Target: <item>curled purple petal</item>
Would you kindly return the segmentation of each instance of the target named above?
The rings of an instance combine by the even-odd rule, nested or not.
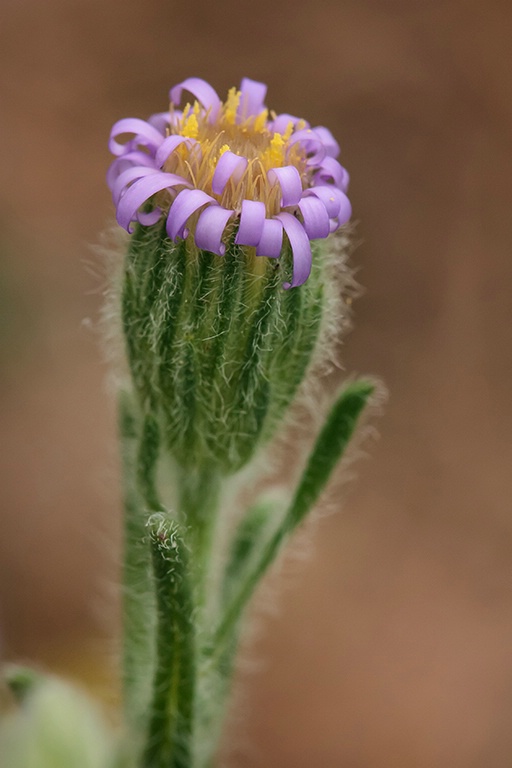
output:
[[[168,158],[180,144],[186,143],[190,146],[197,143],[195,140],[183,136],[175,135],[170,135],[164,139],[157,151],[155,157],[155,163],[158,168],[163,167]]]
[[[326,209],[330,219],[340,220],[338,226],[345,224],[350,219],[352,212],[351,204],[346,194],[340,189],[332,185],[317,185],[304,192],[304,197],[314,196],[321,200]]]
[[[321,200],[325,207],[330,218],[335,218],[338,216],[341,206],[341,197],[343,194],[338,188],[331,185],[319,185],[311,187],[304,192],[304,197],[314,196]]]
[[[281,221],[291,246],[293,258],[293,274],[291,283],[284,283],[283,287],[287,289],[301,285],[307,280],[311,271],[312,255],[310,241],[301,223],[291,214],[284,212],[274,217]]]
[[[225,209],[219,205],[210,205],[201,212],[196,226],[194,238],[198,248],[209,251],[221,256],[224,255],[226,249],[222,239],[225,228],[234,211]]]
[[[325,206],[319,198],[313,196],[303,197],[299,204],[299,208],[302,214],[304,222],[304,229],[310,239],[318,239],[327,237],[330,232],[330,220]]]
[[[184,90],[190,92],[202,105],[206,111],[210,110],[209,121],[214,122],[217,118],[222,105],[220,100],[215,90],[205,81],[199,78],[188,78],[179,84],[173,87],[170,92],[170,99],[174,104],[179,105]]]
[[[235,183],[239,181],[248,165],[248,161],[245,157],[237,155],[230,151],[226,151],[218,160],[212,180],[212,189],[215,194],[222,194],[227,183],[232,176]]]
[[[314,177],[316,182],[334,185],[341,189],[348,175],[345,170],[338,161],[331,157],[326,156],[320,164],[317,172]]]
[[[154,127],[164,136],[165,136],[168,128],[170,124],[170,111],[165,111],[167,112],[156,113],[150,116],[147,122]]]
[[[114,138],[122,134],[135,134],[137,143],[143,144],[155,150],[164,141],[164,136],[154,127],[147,122],[137,118],[125,118],[115,123],[111,131],[109,142],[109,149],[111,153],[118,156],[124,154],[127,150],[127,145],[120,144]]]
[[[129,232],[133,231],[130,225],[135,218],[138,210],[150,197],[159,192],[173,187],[188,184],[181,176],[159,172],[157,172],[148,176],[140,178],[131,185],[121,197],[117,206],[117,213],[116,215],[118,223]]]
[[[315,126],[314,131],[320,138],[325,148],[326,154],[331,157],[336,158],[340,152],[340,148],[338,143],[335,139],[330,131],[326,127],[322,126]]]
[[[156,207],[153,211],[145,212],[137,211],[137,219],[139,223],[145,226],[150,226],[156,223],[160,219],[162,212],[161,208]]]
[[[179,193],[170,208],[167,220],[166,229],[171,240],[175,241],[177,237],[185,238],[189,235],[186,226],[187,222],[190,216],[203,206],[209,203],[213,203],[217,204],[212,197],[201,190],[195,189],[185,189]]]
[[[114,204],[117,206],[122,195],[127,187],[133,182],[143,177],[152,175],[159,172],[154,168],[150,168],[141,166],[129,167],[121,173],[116,180],[112,188],[112,196]]]
[[[295,205],[300,201],[302,194],[302,182],[300,174],[296,167],[292,166],[285,166],[283,167],[270,169],[267,174],[268,179],[272,183],[278,182],[281,188],[282,197],[280,206],[285,207]]]
[[[183,110],[173,109],[170,113],[170,119],[169,124],[172,129],[179,130],[183,116]]]
[[[339,191],[340,201],[340,210],[337,216],[339,226],[341,226],[348,222],[352,214],[352,207],[350,201],[344,192]]]
[[[256,255],[272,258],[277,258],[281,255],[283,236],[283,226],[281,222],[276,219],[270,219],[266,218],[264,222],[261,237],[256,249]]]
[[[237,121],[241,122],[251,116],[258,116],[265,108],[265,99],[267,90],[267,86],[263,83],[246,78],[243,78],[240,85],[241,96],[237,114]]]
[[[239,228],[235,240],[236,244],[252,246],[257,246],[260,240],[262,233],[266,214],[265,203],[256,201],[244,200],[242,202]]]
[[[310,124],[300,118],[286,113],[281,114],[276,116],[276,117],[269,125],[269,130],[283,134],[284,134],[287,129],[290,122],[291,122],[295,129],[298,123],[302,123],[305,128],[310,128]]]
[[[116,158],[109,167],[106,178],[108,186],[112,190],[116,180],[121,173],[129,168],[136,166],[142,166],[154,168],[154,160],[147,153],[135,151]]]
[[[317,166],[323,161],[326,155],[326,150],[323,142],[313,129],[304,129],[293,134],[288,141],[288,148],[299,142],[306,154],[307,158],[307,164]]]
[[[347,192],[350,181],[350,176],[347,170],[342,166],[341,166],[343,174],[342,179],[339,185],[340,189],[345,193]]]

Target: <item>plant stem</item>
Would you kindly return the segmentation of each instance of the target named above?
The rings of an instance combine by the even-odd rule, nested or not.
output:
[[[123,659],[122,664],[123,686],[123,698],[127,725],[137,745],[144,733],[151,692],[151,681],[153,673],[155,610],[152,579],[148,554],[145,505],[138,488],[137,480],[139,445],[138,425],[134,413],[133,405],[126,393],[121,393],[119,409],[124,488],[124,531],[122,612],[123,616]]]
[[[144,768],[191,768],[192,737],[196,668],[194,634],[194,612],[192,590],[189,577],[188,553],[178,523],[167,520],[163,514],[156,514],[149,519],[148,524],[151,552],[154,574],[158,621],[156,639],[157,654],[148,735],[144,758]]]
[[[180,468],[178,480],[179,492],[179,508],[183,521],[187,528],[188,541],[193,557],[196,592],[196,606],[205,609],[211,596],[211,572],[210,568],[222,479],[216,470],[197,468]]]

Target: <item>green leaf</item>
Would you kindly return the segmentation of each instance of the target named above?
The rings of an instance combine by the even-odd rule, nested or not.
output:
[[[284,527],[288,531],[294,530],[306,516],[318,499],[336,465],[341,458],[349,441],[353,434],[362,411],[374,391],[374,384],[363,380],[352,383],[343,391],[331,410],[319,435],[285,519]]]
[[[246,574],[249,567],[268,539],[272,525],[282,511],[274,500],[264,499],[259,501],[249,509],[239,523],[231,544],[226,568],[224,573],[223,598],[225,603],[231,598],[241,580]]]
[[[241,587],[229,606],[215,636],[215,654],[221,658],[226,641],[231,642],[241,614],[257,585],[276,557],[286,537],[291,534],[304,519],[318,499],[336,465],[341,458],[350,439],[353,434],[362,411],[374,391],[374,385],[366,381],[356,381],[345,388],[332,408],[316,441],[297,489],[282,524],[265,547],[256,564],[242,583]]]

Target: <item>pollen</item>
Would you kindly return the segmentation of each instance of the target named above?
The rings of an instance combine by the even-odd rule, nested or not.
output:
[[[285,149],[286,141],[284,136],[278,133],[274,133],[269,146],[262,155],[261,158],[262,163],[265,168],[280,167],[284,164],[285,156]]]
[[[284,134],[283,135],[284,140],[287,141],[291,136],[292,135],[294,126],[292,121],[288,121],[287,127]],[[304,120],[299,122],[304,123]]]
[[[181,136],[182,135],[188,138],[192,138],[197,139],[199,132],[199,127],[198,120],[196,115],[193,111],[189,116],[185,118],[181,132]]]
[[[261,133],[265,130],[268,118],[268,111],[269,110],[265,109],[255,118],[254,123],[254,129],[256,132]]]
[[[236,116],[241,96],[241,92],[234,87],[229,90],[227,99],[224,105],[224,118],[225,122],[231,125],[234,125],[236,121]]]

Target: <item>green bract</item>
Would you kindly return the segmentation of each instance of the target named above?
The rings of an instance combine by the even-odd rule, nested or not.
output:
[[[291,254],[285,253],[279,261],[255,257],[253,248],[235,245],[232,238],[224,256],[198,250],[191,237],[175,245],[167,236],[164,226],[139,227],[131,237],[125,264],[122,314],[130,368],[142,413],[152,413],[160,424],[163,441],[182,467],[215,467],[222,473],[235,472],[251,458],[261,443],[271,436],[278,422],[283,418],[319,348],[322,327],[332,321],[328,314],[338,288],[327,275],[331,267],[328,248],[317,242],[311,277],[302,287],[286,291],[282,289],[283,275],[291,266]]]

